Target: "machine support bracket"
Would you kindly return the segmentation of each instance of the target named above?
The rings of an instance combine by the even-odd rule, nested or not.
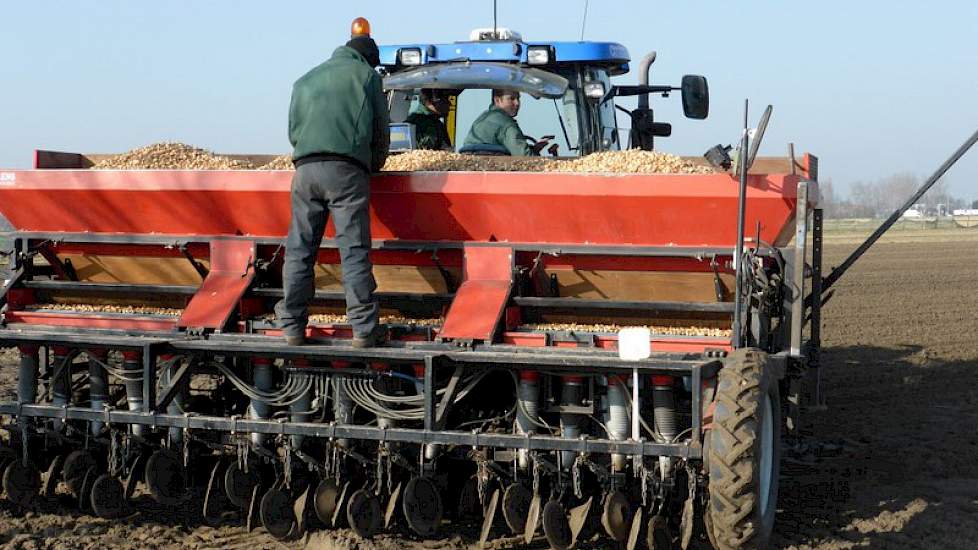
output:
[[[157,412],[151,409],[156,402],[157,380],[156,358],[157,360],[158,351],[164,344],[152,342],[150,343],[145,343],[142,347],[143,385],[143,408],[144,412]]]
[[[423,385],[424,407],[424,427],[425,431],[430,431],[434,429],[435,422],[434,403],[434,373],[435,361],[433,356],[426,356],[424,359],[424,374]]]
[[[458,284],[451,272],[443,265],[437,255],[438,251],[437,249],[432,251],[431,259],[444,281],[448,293],[452,293],[456,291],[458,287]]]
[[[812,256],[812,285],[811,294],[814,298],[811,302],[810,321],[811,319],[810,336],[811,346],[813,353],[817,354],[820,348],[821,310],[822,302],[819,298],[822,293],[822,284],[823,212],[822,208],[815,208],[812,215],[812,233],[813,237]],[[817,357],[814,362],[817,364]]]
[[[179,250],[190,263],[191,265],[200,276],[202,280],[207,278],[209,272],[207,268],[203,266],[200,262],[196,260],[189,250],[186,243],[184,243],[179,246]]]
[[[791,290],[792,294],[791,303],[790,346],[791,354],[798,357],[801,353],[802,337],[805,310],[804,305],[804,275],[806,260],[806,256],[809,208],[808,207],[809,181],[802,180],[798,183],[797,191],[796,231],[795,236],[794,267],[792,275]]]
[[[63,263],[54,252],[49,249],[47,245],[43,245],[38,248],[38,252],[49,264],[55,273],[61,280],[70,281],[77,281],[78,278],[72,265],[66,259]]]
[[[710,265],[714,274],[714,289],[717,302],[722,303],[726,296],[727,290],[720,276],[718,263],[715,256],[711,258]]]
[[[454,400],[463,371],[464,367],[458,364],[447,386],[443,397],[438,404],[434,422],[434,429],[443,429],[447,418],[450,406]]]
[[[191,362],[188,361],[181,366],[170,380],[168,385],[158,399],[152,412],[156,413],[165,410],[168,405],[175,397],[180,390],[182,384],[190,371]]]

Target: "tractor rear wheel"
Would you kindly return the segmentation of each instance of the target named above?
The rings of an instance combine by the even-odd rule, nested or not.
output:
[[[718,376],[716,399],[712,429],[708,435],[709,504],[706,511],[712,541],[717,550],[750,550],[767,548],[772,532],[777,505],[780,454],[781,414],[778,373],[764,352],[750,347],[733,351]]]

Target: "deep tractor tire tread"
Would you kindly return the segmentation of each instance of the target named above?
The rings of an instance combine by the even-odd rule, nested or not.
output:
[[[773,516],[770,512],[768,521],[760,521],[757,510],[758,502],[759,467],[755,467],[755,461],[760,461],[761,409],[761,397],[765,391],[771,396],[772,421],[780,423],[780,408],[778,400],[778,379],[765,353],[756,349],[747,348],[734,350],[719,375],[712,432],[708,434],[711,443],[706,446],[710,477],[708,509],[711,541],[718,550],[750,550],[767,548]],[[774,456],[772,484],[777,485],[780,426],[774,425]],[[767,504],[769,509],[776,508],[776,497]]]

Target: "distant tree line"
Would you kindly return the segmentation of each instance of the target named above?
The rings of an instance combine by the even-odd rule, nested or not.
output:
[[[923,180],[915,174],[902,173],[889,176],[873,182],[855,182],[850,187],[847,197],[836,191],[830,178],[819,182],[820,204],[827,218],[880,218],[888,216],[899,207],[923,184]],[[970,201],[951,195],[946,180],[939,180],[918,202],[924,205],[928,216],[937,213],[940,204],[948,214],[955,209],[978,208],[978,200]]]

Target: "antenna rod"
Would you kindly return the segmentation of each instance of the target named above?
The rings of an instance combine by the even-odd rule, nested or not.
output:
[[[497,0],[493,0],[493,37],[498,39],[497,24]]]
[[[584,15],[582,20],[581,35],[580,40],[583,41],[584,39],[584,35],[587,16],[588,12],[588,8],[589,0],[585,0]]]

